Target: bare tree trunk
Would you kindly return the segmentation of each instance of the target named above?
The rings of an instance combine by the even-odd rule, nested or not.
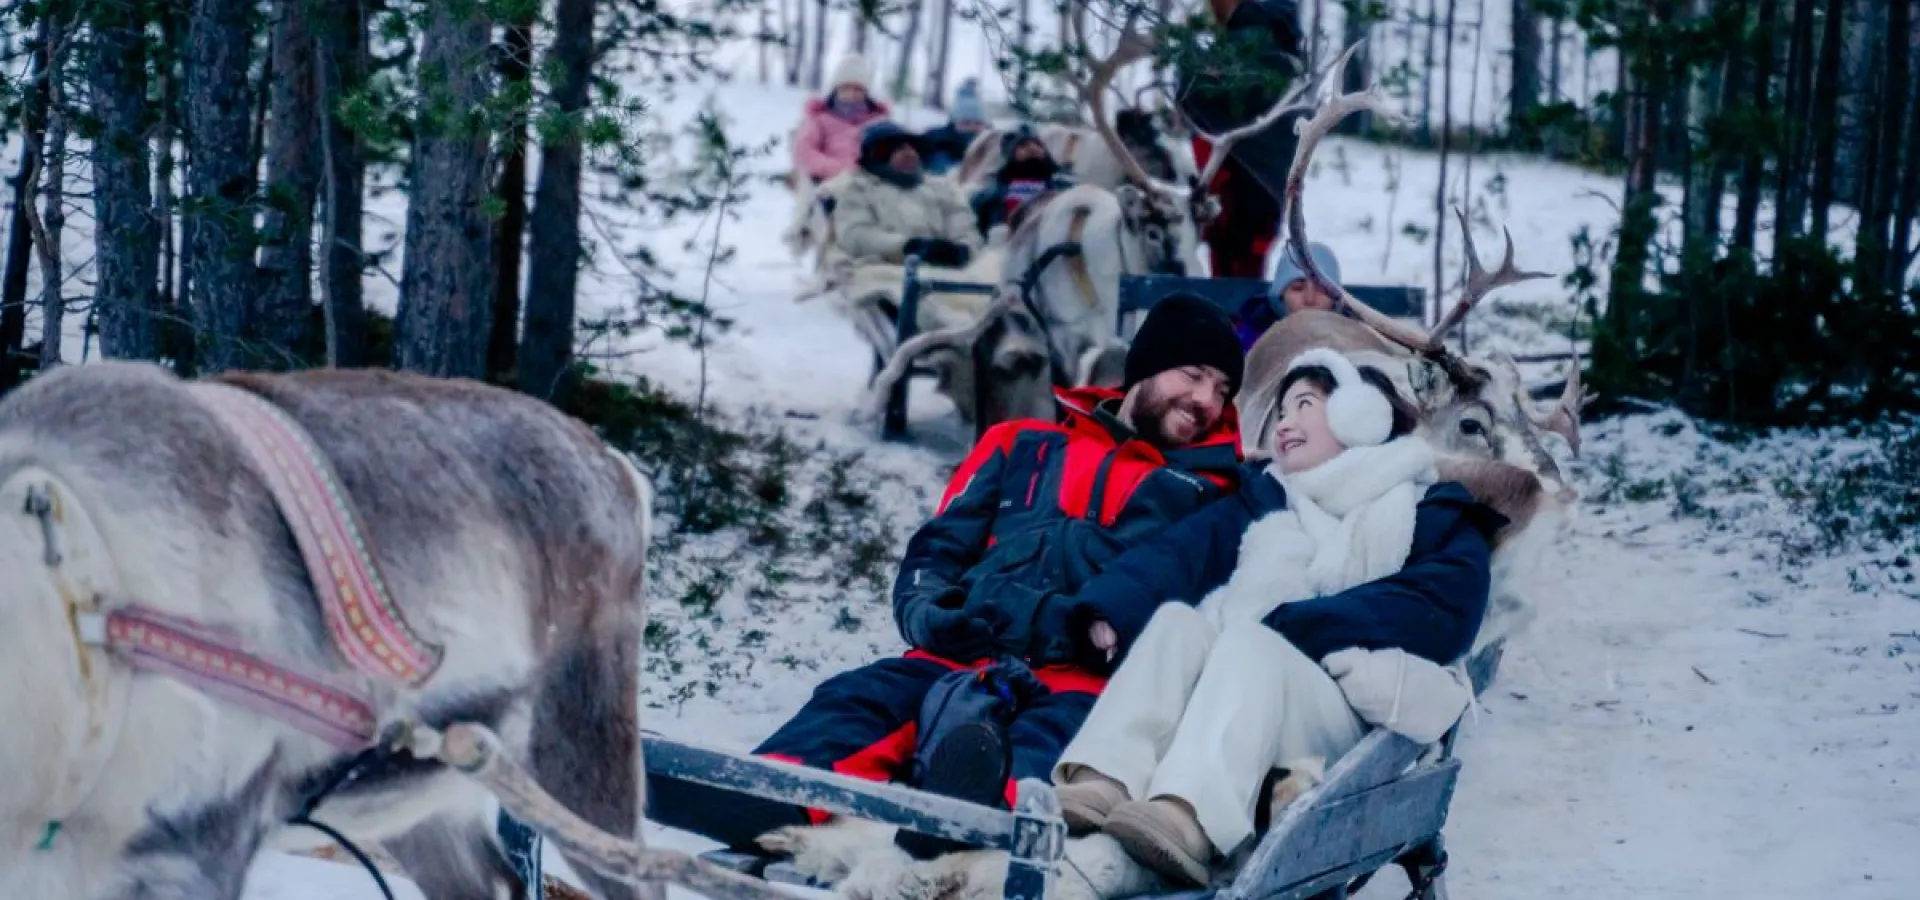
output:
[[[1616,61],[1615,86],[1610,102],[1611,112],[1604,138],[1608,155],[1624,155],[1632,153],[1631,124],[1636,114],[1632,101],[1628,97],[1628,87],[1630,80],[1629,54],[1623,47],[1616,47],[1614,56]]]
[[[579,217],[581,209],[582,140],[577,130],[569,129],[544,141],[532,220],[526,325],[521,345],[518,372],[520,389],[531,396],[561,399],[570,385],[576,295],[581,249]],[[552,68],[561,73],[551,100],[559,113],[571,123],[587,107],[595,7],[594,0],[558,0],[552,49]]]
[[[1312,71],[1319,67],[1322,56],[1323,35],[1325,34],[1325,0],[1314,0],[1313,15],[1313,30],[1307,37],[1304,49],[1307,55],[1308,70]]]
[[[1364,90],[1371,81],[1372,57],[1372,46],[1370,38],[1374,21],[1372,15],[1374,8],[1370,0],[1343,0],[1343,32],[1342,49],[1357,44],[1361,45],[1348,69],[1343,74],[1342,91],[1355,92]],[[1343,133],[1362,134],[1370,131],[1373,123],[1371,113],[1363,111],[1344,120],[1339,127]]]
[[[952,41],[951,33],[954,16],[954,0],[934,0],[937,4],[938,36],[935,40],[933,61],[929,73],[925,103],[934,109],[945,109],[945,88]]]
[[[1032,0],[1018,0],[1017,13],[1017,45],[1018,51],[1014,93],[1014,102],[1016,109],[1025,110],[1030,102],[1030,78],[1033,30],[1032,21]],[[920,0],[914,4],[916,26],[921,9],[927,0]]]
[[[914,47],[918,40],[923,16],[924,2],[913,2],[908,6],[908,19],[901,42],[899,55],[890,89],[893,97],[904,97],[910,83]],[[1017,78],[1024,79],[1024,63]],[[1016,85],[1015,91],[1016,95],[1021,94],[1022,88]],[[1026,0],[1022,0],[1024,9]]]
[[[65,169],[68,122],[67,102],[63,85],[65,61],[71,49],[72,32],[62,18],[62,11],[50,11],[41,35],[48,49],[46,70],[49,89],[49,103],[44,145],[38,148],[40,158],[42,211],[32,223],[41,271],[42,332],[38,370],[44,372],[61,364],[65,310],[62,242],[65,217]],[[32,215],[31,196],[27,210]]]
[[[339,103],[363,84],[366,68],[367,42],[364,0],[330,0],[322,6],[315,30],[321,139],[323,203],[322,240],[324,263],[321,281],[327,365],[348,369],[368,365],[370,352],[364,299],[362,237],[366,161],[363,141],[340,115]]]
[[[856,8],[851,13],[851,44],[854,51],[863,55],[867,53],[869,49],[868,43],[871,24],[866,16],[860,9]]]
[[[1751,254],[1755,247],[1764,172],[1769,142],[1757,139],[1757,134],[1746,142],[1739,181],[1736,217],[1732,235],[1732,248],[1736,254]],[[1748,90],[1748,112],[1756,114],[1769,106],[1771,84],[1775,74],[1775,48],[1779,0],[1760,0],[1759,21],[1753,42],[1748,51],[1753,57],[1754,74]],[[1774,144],[1775,156],[1783,166],[1786,160],[1784,148]]]
[[[1439,139],[1439,167],[1435,199],[1436,219],[1433,267],[1434,281],[1433,295],[1436,306],[1434,314],[1437,322],[1446,284],[1443,278],[1443,253],[1446,242],[1448,169],[1451,139],[1451,117],[1453,42],[1453,31],[1458,0],[1447,0],[1442,106],[1442,123]]]
[[[782,19],[788,43],[786,47],[786,83],[790,86],[799,86],[807,55],[807,0],[781,0],[783,14]]]
[[[1920,66],[1914,66],[1909,58],[1910,79],[1908,95],[1912,108],[1908,117],[1904,173],[1900,201],[1895,219],[1895,231],[1888,283],[1897,287],[1905,285],[1907,269],[1912,265],[1916,251],[1911,244],[1915,218],[1920,216]],[[1920,10],[1909,9],[1909,56],[1920,51],[1920,29],[1916,29],[1916,20],[1920,20]],[[1914,6],[1920,6],[1920,0],[1915,0]]]
[[[491,224],[485,212],[490,134],[482,111],[492,89],[488,59],[491,31],[486,9],[479,4],[434,3],[424,32],[418,70],[423,96],[414,139],[401,294],[395,324],[395,349],[398,368],[444,377],[484,378],[492,302]]]
[[[1737,101],[1743,59],[1738,44],[1732,44],[1720,65],[1704,64],[1689,68],[1687,116],[1676,123],[1688,137],[1683,143],[1687,172],[1683,217],[1683,253],[1698,261],[1713,259],[1717,254],[1720,217],[1731,159],[1717,139],[1720,122]],[[1713,14],[1707,0],[1691,0],[1690,18],[1705,19]],[[1730,4],[1731,15],[1744,19],[1747,0],[1720,0]]]
[[[159,358],[168,360],[178,374],[185,378],[194,372],[196,355],[190,324],[194,318],[185,296],[187,290],[179,243],[182,239],[176,216],[179,206],[173,182],[185,153],[181,105],[184,77],[180,49],[185,44],[186,9],[175,3],[158,10],[162,46],[176,49],[156,60],[155,74],[160,77],[160,118],[158,126],[159,155],[155,177],[157,195],[152,215],[160,230],[160,266],[155,337]]]
[[[1425,46],[1424,71],[1422,78],[1422,106],[1419,129],[1419,135],[1422,141],[1431,139],[1432,133],[1433,90],[1436,73],[1436,41],[1439,30],[1438,5],[1439,0],[1428,0],[1428,12],[1426,21],[1427,39]]]
[[[294,352],[309,345],[312,306],[314,209],[321,176],[319,92],[315,71],[316,45],[310,19],[314,9],[309,0],[276,0],[271,35],[272,64],[270,129],[266,142],[267,167],[265,198],[266,215],[260,256],[261,288],[256,327],[268,350],[260,359],[274,367],[294,367],[299,361]]]
[[[827,27],[830,11],[828,0],[816,0],[812,32],[812,54],[808,79],[808,89],[818,92],[822,90],[825,76]]]
[[[250,314],[256,294],[252,200],[255,192],[254,171],[247,156],[234,150],[250,146],[251,83],[248,78],[252,6],[247,0],[192,0],[185,60],[188,162],[183,223],[185,235],[184,262],[190,272],[200,371],[211,373],[244,367],[251,362],[244,348],[254,334]]]
[[[1830,0],[1823,32],[1813,100],[1813,180],[1810,192],[1811,226],[1810,235],[1824,242],[1828,240],[1831,207],[1835,199],[1835,179],[1840,133],[1837,110],[1842,72],[1841,62],[1843,29],[1847,0]]]
[[[1664,54],[1655,48],[1641,48],[1648,57],[1622,63],[1635,77],[1622,85],[1629,113],[1627,133],[1632,153],[1624,187],[1619,247],[1610,277],[1610,290],[1606,318],[1612,339],[1603,352],[1623,355],[1606,361],[1610,367],[1629,366],[1637,353],[1638,327],[1650,254],[1649,247],[1657,229],[1656,211],[1660,198],[1656,189],[1657,149],[1664,86],[1659,75],[1665,71]],[[1666,0],[1655,0],[1650,9],[1656,28],[1672,20]],[[1596,344],[1596,366],[1604,349]]]
[[[770,49],[768,43],[771,34],[772,20],[772,9],[763,3],[758,8],[758,32],[756,36],[758,73],[759,81],[762,85],[771,85]]]
[[[1863,190],[1862,221],[1858,242],[1860,277],[1870,292],[1884,286],[1899,286],[1905,247],[1894,243],[1894,217],[1898,216],[1901,187],[1902,142],[1905,138],[1908,99],[1912,8],[1907,0],[1890,0],[1886,9],[1885,62],[1878,101],[1878,143],[1876,172],[1871,173],[1871,186]]]
[[[1776,242],[1800,234],[1805,224],[1806,192],[1809,176],[1808,138],[1814,62],[1813,47],[1816,0],[1796,0],[1789,42],[1787,97],[1784,112],[1785,125],[1776,200],[1777,220]]]
[[[1540,105],[1541,85],[1541,53],[1540,16],[1534,0],[1512,0],[1511,21],[1512,59],[1513,70],[1508,128],[1510,132],[1520,132],[1532,113]]]
[[[91,143],[90,161],[94,186],[96,287],[94,303],[105,357],[148,359],[157,356],[153,317],[158,246],[158,221],[153,217],[148,141],[147,63],[140,11],[115,4],[87,4],[93,45],[89,60],[90,107],[99,124],[99,134]]]
[[[503,381],[512,375],[515,365],[521,307],[520,294],[522,247],[528,211],[527,186],[527,108],[517,109],[502,138],[504,160],[494,193],[502,205],[493,236],[494,274],[492,315],[487,354],[487,371],[492,379]],[[532,71],[533,35],[539,4],[527,3],[517,8],[518,17],[507,25],[500,71],[503,86],[509,91],[530,90]]]
[[[44,145],[46,122],[50,100],[50,80],[48,76],[46,22],[44,18],[30,45],[30,68],[22,99],[21,124],[23,147],[16,172],[12,180],[12,208],[9,225],[9,238],[4,270],[0,275],[0,394],[23,382],[28,362],[24,354],[28,280],[33,259],[34,239],[30,222],[30,213],[37,169],[37,148]]]
[[[1550,36],[1549,43],[1549,54],[1551,58],[1547,72],[1547,87],[1549,103],[1560,103],[1564,98],[1562,79],[1563,44],[1565,33],[1565,23],[1561,17],[1555,16],[1549,19]]]

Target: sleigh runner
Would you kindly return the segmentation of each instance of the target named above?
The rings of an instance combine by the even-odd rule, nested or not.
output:
[[[1461,763],[1454,751],[1464,719],[1435,744],[1422,746],[1391,731],[1376,727],[1326,771],[1323,780],[1284,806],[1250,852],[1241,854],[1231,872],[1216,874],[1214,886],[1201,890],[1139,895],[1167,900],[1339,900],[1358,890],[1380,870],[1396,863],[1406,870],[1416,900],[1444,900],[1447,857],[1442,837]],[[1082,877],[1065,857],[1065,828],[1051,787],[1034,779],[1020,782],[1016,807],[1004,811],[924,792],[772,760],[736,755],[652,734],[645,737],[645,763],[651,776],[694,783],[740,795],[810,807],[840,817],[855,818],[1007,852],[1004,900],[1046,900],[1063,896],[1060,880]],[[701,856],[708,862],[776,884],[832,889],[836,884],[810,876],[791,863],[733,851],[712,851]],[[1494,679],[1506,644],[1502,639],[1479,648],[1464,664],[1477,697]]]

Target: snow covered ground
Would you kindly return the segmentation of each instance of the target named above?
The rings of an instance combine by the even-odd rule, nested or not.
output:
[[[1588,499],[1533,628],[1516,639],[1461,748],[1466,763],[1449,830],[1455,896],[1479,898],[1828,898],[1888,900],[1920,893],[1920,605],[1911,556],[1863,541],[1818,549],[1814,514],[1788,500],[1790,484],[1840,464],[1861,442],[1845,435],[1782,435],[1733,445],[1706,437],[1680,418],[1660,413],[1590,426],[1585,460],[1572,467]],[[871,476],[874,514],[899,548],[965,446],[946,404],[923,385],[914,396],[915,445],[880,445],[851,413],[868,373],[868,351],[828,307],[791,301],[802,274],[775,239],[789,209],[783,192],[758,188],[721,234],[739,253],[716,277],[710,301],[741,323],[708,353],[707,394],[724,413],[786,432],[795,444],[842,461],[857,482]],[[840,584],[820,574],[787,584],[743,570],[709,609],[653,608],[670,639],[650,647],[648,728],[714,745],[745,749],[794,710],[825,673],[900,650],[881,586]],[[1308,190],[1309,224],[1339,252],[1350,281],[1428,283],[1433,245],[1402,229],[1431,229],[1435,165],[1428,155],[1332,141]],[[1475,231],[1485,252],[1497,253],[1497,224],[1511,225],[1522,265],[1565,273],[1574,261],[1568,234],[1609,224],[1615,181],[1533,161],[1480,158],[1475,179],[1501,177],[1501,194],[1476,186],[1492,224]],[[1562,349],[1573,307],[1561,285],[1543,281],[1489,302],[1474,335],[1514,349]],[[271,855],[258,864],[246,900],[363,900],[377,896],[363,874],[339,864]],[[751,143],[784,131],[798,95],[743,86],[721,92],[739,140]],[[683,392],[701,384],[699,355],[645,336],[619,365]],[[674,250],[692,224],[646,234],[685,288],[700,283],[704,249]],[[632,282],[602,254],[583,314],[618,307]],[[692,540],[678,552],[724,558],[737,546]],[[1364,896],[1400,897],[1405,885],[1388,872]],[[691,835],[655,834],[677,847],[706,847]],[[1459,260],[1457,235],[1443,253],[1451,281]],[[1391,164],[1399,173],[1398,193],[1387,188]]]

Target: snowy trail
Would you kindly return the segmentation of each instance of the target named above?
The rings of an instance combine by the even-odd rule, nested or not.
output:
[[[1463,774],[1447,832],[1457,895],[1489,898],[1579,896],[1633,898],[1760,897],[1901,898],[1920,890],[1920,862],[1911,851],[1920,833],[1920,748],[1913,740],[1916,679],[1892,632],[1920,618],[1910,598],[1851,594],[1837,565],[1810,574],[1809,583],[1837,586],[1785,590],[1738,546],[1714,546],[1693,522],[1674,522],[1664,509],[1645,505],[1590,511],[1560,567],[1565,591],[1543,597],[1541,617],[1515,644],[1462,745]],[[1403,896],[1381,888],[1367,897]]]

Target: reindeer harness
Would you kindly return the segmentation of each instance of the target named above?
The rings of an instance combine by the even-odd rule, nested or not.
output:
[[[85,513],[54,479],[29,488],[24,513],[38,518],[46,548],[43,559],[64,604],[83,680],[93,689],[92,649],[135,669],[171,677],[204,692],[292,726],[344,751],[368,748],[382,728],[374,705],[361,691],[334,678],[275,661],[244,648],[237,637],[113,596],[113,585],[88,582],[112,579],[112,560],[95,560],[76,571],[62,550],[61,530],[72,532],[74,548],[86,553],[106,549]],[[300,550],[335,649],[368,681],[418,688],[438,669],[443,651],[414,632],[392,600],[335,473],[306,432],[284,412],[253,393],[225,385],[201,383],[189,387],[237,441],[269,489]]]

